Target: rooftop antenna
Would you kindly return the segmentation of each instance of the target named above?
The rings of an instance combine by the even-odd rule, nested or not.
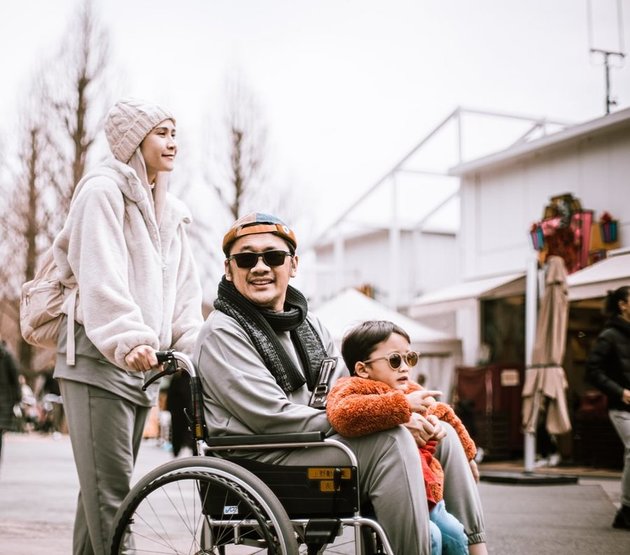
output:
[[[623,28],[623,17],[621,0],[616,0],[617,38],[617,47],[615,51],[609,48],[596,48],[594,44],[594,25],[592,11],[592,0],[587,0],[587,18],[588,30],[589,50],[590,54],[594,54],[601,55],[605,71],[605,90],[606,94],[605,103],[605,113],[610,115],[611,107],[617,105],[617,101],[611,97],[610,72],[611,64],[611,60],[617,59],[619,64],[611,67],[622,67],[625,59]],[[601,8],[601,1],[599,5]]]

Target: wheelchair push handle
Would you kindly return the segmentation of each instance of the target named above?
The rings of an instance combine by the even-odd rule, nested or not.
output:
[[[196,370],[194,365],[190,358],[185,354],[176,350],[170,349],[171,350],[158,351],[154,351],[159,364],[163,364],[165,368],[170,366],[175,368],[168,373],[173,373],[178,370],[184,370],[192,377],[196,376]]]
[[[178,371],[177,363],[174,357],[174,351],[171,350],[167,351],[156,351],[155,354],[159,364],[163,365],[163,369],[145,382],[142,388],[144,392],[153,383],[166,375],[171,375]]]
[[[174,355],[175,351],[173,350],[167,350],[163,351],[156,351],[155,354],[158,361],[158,363],[162,364],[174,359]]]
[[[205,440],[206,430],[203,414],[202,390],[200,380],[197,375],[195,367],[190,358],[186,355],[180,352],[173,350],[155,351],[158,362],[163,365],[163,369],[155,375],[150,378],[143,386],[143,390],[160,378],[166,375],[171,375],[179,371],[186,371],[190,377],[190,384],[192,400],[192,415],[189,415],[192,426],[192,431],[196,441]]]
[[[171,375],[180,370],[184,370],[192,377],[190,378],[196,377],[195,367],[189,357],[182,353],[172,350],[168,350],[164,351],[156,351],[155,354],[159,364],[163,364],[163,369],[148,380],[143,386],[143,390],[145,390],[153,383],[165,375]]]

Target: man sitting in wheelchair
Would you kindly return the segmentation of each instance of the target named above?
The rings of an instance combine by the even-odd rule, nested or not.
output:
[[[455,431],[446,422],[435,425],[419,415],[414,422],[362,437],[344,438],[335,434],[321,405],[312,402],[323,360],[334,356],[337,362],[328,383],[348,374],[331,336],[315,316],[309,313],[306,298],[288,283],[298,269],[297,242],[294,232],[277,217],[254,212],[236,221],[224,236],[225,274],[219,285],[215,308],[203,326],[195,348],[194,360],[203,388],[205,420],[210,436],[323,432],[350,446],[358,460],[361,496],[371,503],[378,521],[385,531],[395,553],[406,555],[430,553],[429,517],[417,443],[441,438],[436,454],[444,469],[444,494],[451,512],[463,523],[468,537],[470,554],[486,553],[482,507],[468,461]],[[349,461],[341,450],[315,447],[307,449],[281,449],[245,452],[247,456],[278,465],[303,465],[342,466]]]

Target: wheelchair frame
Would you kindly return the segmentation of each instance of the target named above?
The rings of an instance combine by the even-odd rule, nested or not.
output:
[[[341,534],[344,527],[353,526],[355,555],[366,553],[393,555],[392,548],[381,526],[374,519],[362,515],[360,510],[359,471],[356,456],[349,447],[318,432],[264,435],[208,437],[204,419],[201,385],[194,364],[185,354],[173,350],[157,353],[164,369],[145,384],[145,388],[160,377],[182,371],[189,372],[192,398],[191,430],[195,440],[195,456],[172,461],[158,467],[139,480],[126,496],[115,517],[111,536],[111,555],[134,553],[166,553],[225,554],[227,549],[249,547],[252,553],[267,553],[277,555],[293,555],[299,552],[298,544],[306,544],[308,555],[319,554]],[[221,456],[249,450],[305,449],[329,447],[341,450],[349,460],[348,466],[337,467],[329,465],[293,466],[267,464],[247,457],[227,458]]]

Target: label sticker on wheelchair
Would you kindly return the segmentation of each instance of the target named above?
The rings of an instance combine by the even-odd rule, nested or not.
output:
[[[320,483],[320,491],[326,493],[333,493],[337,491],[340,491],[340,487],[336,487],[335,482],[332,480],[322,480]]]
[[[239,506],[236,505],[232,506],[224,506],[223,510],[223,514],[226,515],[237,515],[238,513],[238,507]]]
[[[333,480],[335,477],[335,472],[336,470],[341,472],[340,478],[346,480],[351,479],[351,468],[320,468],[314,467],[307,469],[307,473],[308,479],[313,480]]]

